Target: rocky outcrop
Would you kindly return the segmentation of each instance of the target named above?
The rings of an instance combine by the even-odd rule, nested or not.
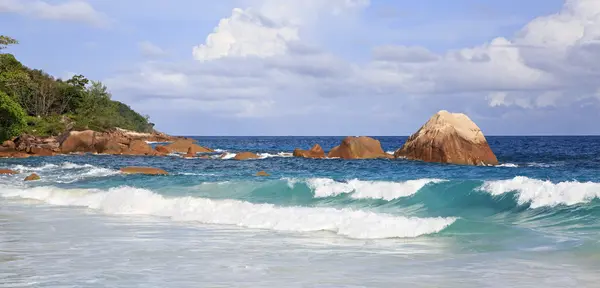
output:
[[[148,167],[139,167],[132,166],[128,167],[124,167],[120,169],[121,173],[126,174],[135,174],[154,175],[169,175],[167,174],[169,173],[164,170],[158,168]]]
[[[497,165],[498,161],[488,144],[481,130],[467,115],[460,113],[449,113],[448,111],[442,110],[437,113],[414,134],[410,136],[402,148],[396,151],[394,155],[397,158],[403,157],[408,159],[417,160],[421,160],[427,162],[435,162],[468,165]]]
[[[41,179],[40,176],[35,173],[34,173],[30,175],[25,178],[24,181],[36,181]]]
[[[256,176],[263,177],[267,177],[271,175],[264,171],[260,171],[256,173]]]
[[[237,160],[246,160],[253,159],[257,159],[260,157],[256,154],[251,152],[239,152],[241,153],[237,153],[235,157],[232,159]]]
[[[170,153],[176,152],[179,153],[188,153],[191,148],[191,153],[195,154],[200,153],[207,153],[214,152],[214,150],[204,147],[197,145],[193,139],[180,139],[168,145],[164,146],[169,152]]]
[[[0,175],[10,175],[19,174],[19,172],[13,170],[7,169],[0,169]]]
[[[107,139],[100,138],[102,133],[97,132],[90,130],[86,130],[84,131],[71,131],[64,134],[59,137],[60,147],[60,151],[65,154],[77,152],[101,152],[96,150],[99,148],[95,145],[97,144],[101,145]]]
[[[304,150],[297,148],[293,151],[293,156],[295,157],[308,158],[325,158],[325,154],[323,149],[322,148],[319,144],[315,144],[310,150]]]
[[[359,137],[346,137],[339,146],[334,147],[328,154],[328,157],[332,158],[353,159],[368,159],[385,158],[389,158],[390,156],[384,152],[379,141],[375,139],[368,137],[363,136]]]

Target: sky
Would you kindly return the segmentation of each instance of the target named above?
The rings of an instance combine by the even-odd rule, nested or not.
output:
[[[0,0],[0,33],[18,39],[21,43],[6,50],[25,64],[64,79],[78,73],[107,85],[114,98],[151,117],[158,130],[178,135],[410,135],[439,110],[465,113],[488,135],[599,135],[600,129],[600,0],[277,0]]]

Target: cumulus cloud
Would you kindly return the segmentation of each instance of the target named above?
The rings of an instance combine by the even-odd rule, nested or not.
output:
[[[255,0],[249,8],[237,8],[219,22],[204,42],[193,48],[193,61],[181,63],[157,62],[142,63],[133,71],[107,79],[109,86],[117,90],[126,91],[125,95],[155,99],[171,99],[172,109],[197,109],[207,113],[223,114],[238,117],[275,117],[291,113],[307,115],[332,115],[368,113],[390,117],[404,117],[397,109],[414,113],[430,113],[434,110],[448,108],[483,115],[511,107],[531,111],[576,105],[581,101],[597,101],[600,89],[598,61],[600,61],[600,2],[593,0],[567,0],[559,13],[533,19],[512,37],[498,37],[480,45],[438,53],[420,46],[386,45],[372,48],[371,60],[361,63],[354,63],[327,52],[309,37],[315,27],[344,15],[351,15],[369,5],[369,1],[347,0],[325,1],[318,0],[296,1]]]
[[[319,15],[325,14],[338,15],[350,10],[365,7],[369,4],[369,0],[331,0],[327,1],[317,0],[293,1],[265,0],[256,2],[257,6],[245,9],[234,8],[230,17],[222,19],[212,33],[208,35],[205,42],[193,48],[193,57],[197,60],[204,61],[217,59],[225,57],[244,57],[251,56],[263,58],[287,53],[290,45],[300,41],[300,30],[304,29],[317,22]]]
[[[67,21],[86,23],[90,25],[101,27],[109,25],[111,21],[106,15],[94,9],[92,5],[82,0],[75,0],[65,1],[55,4],[40,0],[0,0],[0,13],[16,13],[36,18],[48,20]]]

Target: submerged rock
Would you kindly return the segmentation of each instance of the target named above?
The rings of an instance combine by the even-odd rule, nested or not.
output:
[[[120,169],[121,173],[128,174],[136,174],[155,175],[169,175],[167,174],[169,173],[164,170],[158,168],[148,167],[139,167],[132,166],[128,167],[124,167]]]
[[[250,152],[239,152],[241,153],[237,153],[235,157],[232,159],[237,160],[241,160],[256,159],[260,158],[257,154]]]
[[[41,179],[40,176],[35,173],[34,173],[30,175],[25,178],[24,181],[36,181]]]
[[[256,173],[256,176],[262,176],[264,177],[269,176],[271,175],[264,171],[260,171]]]
[[[315,144],[310,150],[304,150],[297,148],[293,151],[293,156],[295,157],[308,158],[325,158],[325,153],[321,146],[319,144]]]
[[[467,115],[460,113],[449,113],[448,111],[442,110],[437,113],[414,134],[410,136],[402,148],[396,151],[394,155],[396,158],[403,157],[408,159],[421,160],[427,162],[435,162],[468,165],[497,165],[498,161],[488,144],[481,130]]]
[[[379,141],[375,139],[368,137],[363,136],[359,137],[346,137],[339,146],[334,147],[328,154],[328,157],[332,158],[353,159],[366,159],[385,158],[389,158],[388,154],[384,152]]]

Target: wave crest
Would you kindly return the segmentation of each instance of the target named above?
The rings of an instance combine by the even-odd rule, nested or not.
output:
[[[404,217],[358,210],[326,208],[298,207],[280,207],[270,204],[256,204],[235,200],[214,200],[203,198],[185,197],[167,198],[148,190],[123,186],[104,191],[84,189],[62,189],[54,187],[38,187],[26,189],[18,189],[7,187],[0,189],[0,195],[7,197],[39,200],[52,205],[85,207],[116,215],[149,215],[169,218],[175,221],[194,221],[209,224],[235,225],[250,228],[300,232],[329,231],[346,237],[360,239],[411,238],[439,232],[454,222],[456,218],[428,218]]]
[[[389,201],[404,197],[412,196],[424,187],[429,184],[444,182],[446,180],[436,179],[424,179],[410,180],[403,182],[373,181],[363,181],[356,179],[350,180],[346,182],[340,182],[327,178],[313,178],[306,180],[306,184],[314,193],[316,197],[320,198],[337,196],[341,194],[350,194],[350,197],[356,199],[380,199]],[[288,179],[288,185],[291,189],[299,181],[295,179]]]
[[[529,203],[531,208],[537,208],[546,206],[553,207],[559,205],[565,205],[569,206],[589,202],[596,198],[600,198],[600,183],[569,181],[556,183],[519,176],[512,179],[492,181],[485,181],[483,185],[479,187],[479,190],[487,192],[493,195],[500,195],[511,192],[518,192],[518,202],[520,205]]]

